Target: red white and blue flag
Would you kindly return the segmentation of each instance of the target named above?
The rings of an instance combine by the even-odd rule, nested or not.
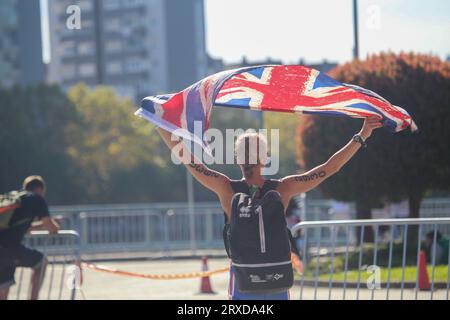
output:
[[[151,96],[144,98],[136,115],[140,116],[167,130],[201,145],[207,147],[202,136],[209,126],[209,121],[213,107],[232,107],[264,111],[343,116],[356,118],[377,117],[386,129],[392,132],[396,132],[406,129],[409,125],[414,132],[416,127],[410,115],[403,109],[392,104],[374,92],[357,86],[338,82],[325,74],[314,69],[297,65],[288,66],[272,65],[249,67],[220,72],[205,78],[178,93],[174,94]],[[201,132],[195,132],[194,124],[198,120],[202,125]]]

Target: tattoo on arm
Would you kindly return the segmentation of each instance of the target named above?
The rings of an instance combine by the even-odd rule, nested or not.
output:
[[[218,173],[210,170],[203,165],[199,164],[190,163],[189,166],[193,168],[196,171],[206,176],[218,177],[219,176]]]
[[[320,178],[322,178],[326,176],[326,172],[322,170],[322,171],[311,173],[313,174],[305,175],[300,175],[295,177],[294,180],[300,182],[305,181],[303,182],[314,180]]]

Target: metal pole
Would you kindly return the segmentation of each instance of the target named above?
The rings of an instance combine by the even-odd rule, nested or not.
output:
[[[303,298],[303,294],[304,282],[305,274],[308,262],[306,258],[307,256],[307,234],[308,228],[306,228],[304,229],[303,242],[303,271],[301,277],[301,281],[300,300],[304,299]]]
[[[190,231],[190,246],[193,254],[195,255],[196,248],[195,229],[194,203],[193,179],[192,176],[186,168],[187,193],[189,219]]]
[[[353,58],[356,59],[360,58],[359,57],[359,50],[358,31],[358,17],[357,0],[353,0],[353,23],[354,39]]]
[[[260,129],[264,129],[264,114],[261,110],[259,113],[259,121]]]
[[[307,211],[306,204],[306,193],[302,193],[300,196],[301,202],[301,215],[300,220],[303,221],[301,222],[306,221],[307,217],[306,216]]]
[[[408,226],[406,223],[404,226],[403,249],[402,262],[402,269],[401,288],[401,295],[400,300],[403,300],[404,291],[405,275],[406,258],[407,240]]]
[[[95,18],[94,25],[94,32],[96,43],[96,66],[97,70],[96,79],[96,84],[104,84],[104,56],[103,39],[103,35],[101,27],[103,22],[102,0],[94,0],[94,14]]]

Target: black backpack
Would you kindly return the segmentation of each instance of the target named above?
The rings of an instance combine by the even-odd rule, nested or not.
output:
[[[287,290],[293,286],[293,271],[291,259],[291,253],[290,232],[287,228],[284,212],[284,208],[279,193],[275,190],[278,184],[278,180],[266,180],[263,186],[255,197],[251,197],[247,183],[242,180],[232,182],[232,186],[235,193],[232,200],[231,215],[231,221],[224,227],[224,235],[225,247],[234,267],[237,287],[242,293],[273,293]]]
[[[0,194],[0,230],[7,228],[15,210],[20,207],[21,203],[21,198],[29,192],[26,191],[12,191],[5,194]]]

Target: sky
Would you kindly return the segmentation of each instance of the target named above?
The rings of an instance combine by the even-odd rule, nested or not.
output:
[[[227,62],[237,62],[244,56],[251,61],[265,59],[269,57],[281,60],[285,63],[298,63],[301,57],[308,63],[320,62],[325,60],[341,63],[352,59],[353,41],[353,21],[352,0],[205,0],[205,7],[207,51],[215,58],[222,58]],[[450,53],[450,0],[358,0],[359,37],[360,57],[364,58],[367,54],[383,51],[411,51],[436,54],[445,60]]]
[[[239,62],[245,55],[249,61],[263,60],[269,57],[280,60],[284,63],[298,63],[301,58],[308,63],[321,62],[325,59],[331,62],[343,63],[352,59],[353,35],[352,0],[204,0],[205,6],[206,44],[208,53],[215,58],[223,58],[227,63]],[[367,54],[383,51],[411,51],[436,54],[445,60],[450,53],[450,0],[358,0],[359,37],[360,57],[364,58]],[[48,62],[50,58],[48,47],[48,27],[44,22],[43,26],[44,48],[44,61]],[[47,0],[40,0],[42,5],[42,15],[46,18]]]

